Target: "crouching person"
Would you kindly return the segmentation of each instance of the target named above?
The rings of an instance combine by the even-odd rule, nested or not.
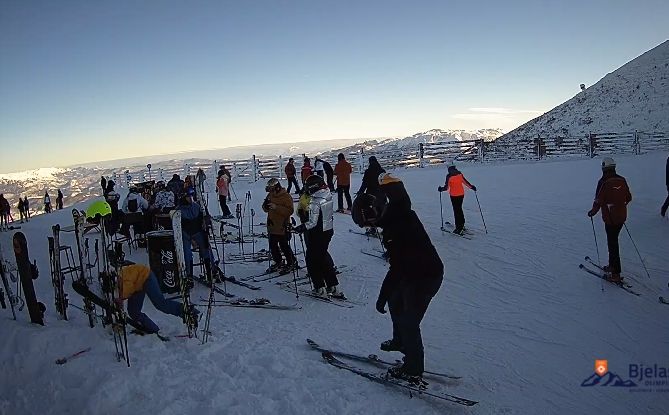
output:
[[[183,306],[180,302],[166,299],[160,289],[158,280],[154,273],[147,266],[140,264],[125,265],[121,268],[118,280],[118,285],[119,295],[117,300],[122,307],[122,301],[127,299],[127,311],[129,316],[145,331],[149,333],[156,333],[161,329],[146,315],[142,311],[145,296],[147,296],[155,308],[159,311],[184,319],[184,313]],[[189,312],[196,322],[199,314],[198,310],[191,306]]]

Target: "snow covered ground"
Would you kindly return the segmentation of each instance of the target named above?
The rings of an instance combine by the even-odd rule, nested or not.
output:
[[[0,414],[48,413],[261,414],[409,414],[465,413],[480,414],[661,414],[669,409],[669,392],[625,387],[580,387],[582,381],[594,373],[594,359],[608,359],[610,370],[626,380],[628,363],[669,367],[669,306],[658,303],[658,295],[669,296],[669,222],[658,215],[665,196],[664,170],[666,154],[618,157],[618,172],[627,178],[633,194],[628,225],[650,272],[649,280],[625,230],[620,237],[624,275],[642,296],[637,298],[578,269],[585,254],[597,259],[588,212],[600,172],[598,159],[497,165],[462,165],[461,170],[477,188],[489,232],[485,234],[473,193],[467,193],[464,206],[468,224],[475,234],[471,241],[440,232],[439,194],[435,190],[446,174],[443,168],[399,170],[415,206],[446,266],[445,279],[422,324],[428,370],[453,372],[464,377],[459,381],[432,381],[430,387],[481,402],[470,409],[428,398],[410,398],[402,392],[327,365],[304,341],[308,336],[325,346],[363,354],[377,353],[388,359],[401,357],[378,351],[378,344],[391,336],[390,316],[378,314],[373,307],[386,267],[384,261],[359,252],[379,248],[379,242],[347,231],[356,228],[349,215],[336,215],[336,233],[330,250],[337,264],[348,266],[340,276],[341,286],[350,298],[367,303],[349,310],[300,297],[301,311],[282,311],[220,307],[214,309],[210,340],[205,346],[195,339],[174,338],[165,344],[153,336],[129,336],[131,368],[115,361],[113,339],[102,327],[88,328],[86,315],[69,307],[70,321],[59,321],[54,311],[46,239],[52,224],[70,225],[70,210],[39,216],[22,227],[42,274],[35,282],[38,298],[47,305],[46,327],[30,325],[26,309],[13,321],[9,310],[0,310]],[[268,281],[258,293],[228,284],[230,292],[251,298],[260,294],[276,303],[293,304],[296,298]],[[179,319],[158,313],[147,300],[144,308],[168,336],[186,333]],[[254,210],[260,212],[264,183],[234,185],[238,196],[251,189]],[[260,273],[267,264],[228,265],[227,272],[238,277]],[[62,366],[54,364],[56,359],[90,346],[92,351]],[[0,234],[3,257],[13,262],[10,231]],[[602,217],[596,216],[595,223],[602,259],[606,254]],[[131,259],[148,264],[147,253],[133,251]],[[67,285],[71,303],[81,305],[81,298]],[[452,220],[450,202],[444,197],[444,218]],[[208,291],[198,286],[191,295],[195,302]],[[75,246],[72,234],[63,234],[61,243]],[[237,245],[226,245],[229,252],[237,253]]]

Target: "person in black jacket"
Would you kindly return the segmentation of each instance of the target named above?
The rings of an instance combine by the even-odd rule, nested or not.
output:
[[[103,195],[104,196],[106,196],[106,192],[107,182],[106,178],[103,176],[101,176],[100,184],[102,189]]]
[[[381,190],[378,182],[380,174],[385,172],[377,160],[375,156],[369,156],[369,166],[364,172],[361,185],[356,195],[359,195],[365,193],[374,196],[377,211],[381,212],[386,202],[386,198],[384,194]]]
[[[667,158],[666,167],[666,173],[665,182],[667,189],[668,194],[666,199],[664,203],[661,208],[661,212],[660,212],[663,217],[666,215],[667,210],[669,207],[669,157]]]
[[[383,243],[386,248],[390,267],[384,279],[376,305],[377,312],[386,313],[385,305],[388,304],[393,325],[393,338],[381,343],[381,349],[387,351],[399,351],[405,354],[404,365],[391,368],[389,372],[392,376],[417,382],[424,371],[424,352],[420,328],[420,324],[431,300],[440,288],[443,278],[443,263],[417,215],[411,208],[411,201],[402,182],[389,174],[379,176],[378,182],[382,191],[389,201],[380,215],[374,206],[373,197],[367,196],[357,198],[358,204],[354,203],[354,213],[353,218],[359,226],[373,225],[383,228]],[[368,204],[362,203],[365,199],[369,200]]]

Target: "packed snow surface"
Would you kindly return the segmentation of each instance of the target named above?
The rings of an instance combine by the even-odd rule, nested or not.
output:
[[[628,226],[650,273],[649,279],[625,230],[620,234],[623,274],[642,296],[634,296],[577,268],[586,254],[598,260],[590,220],[587,216],[600,175],[599,160],[459,166],[469,181],[476,185],[488,231],[486,235],[474,194],[468,191],[464,205],[467,223],[474,233],[470,241],[441,231],[439,192],[446,173],[444,167],[395,171],[411,194],[413,205],[445,263],[445,282],[431,304],[422,325],[427,369],[461,375],[461,381],[430,381],[430,388],[481,402],[470,409],[426,397],[414,397],[331,366],[305,344],[307,336],[327,347],[362,354],[376,353],[389,360],[401,355],[378,351],[379,343],[391,336],[390,316],[376,313],[374,303],[387,267],[383,260],[360,253],[380,249],[379,242],[348,231],[358,229],[347,215],[336,214],[336,233],[330,248],[336,264],[344,266],[339,283],[349,298],[365,303],[348,310],[300,296],[301,311],[283,311],[216,307],[213,311],[209,343],[174,336],[186,333],[180,319],[160,313],[147,300],[143,310],[160,325],[162,334],[173,336],[171,342],[161,342],[154,336],[128,335],[131,367],[116,361],[112,336],[102,327],[89,328],[86,315],[70,306],[69,321],[58,320],[54,309],[46,238],[53,224],[71,225],[70,209],[34,218],[21,229],[27,236],[31,256],[42,270],[35,284],[38,298],[47,305],[46,327],[31,325],[25,308],[13,322],[10,311],[0,309],[0,414],[130,413],[175,414],[193,413],[260,414],[467,414],[662,414],[669,408],[669,392],[633,390],[625,387],[581,387],[581,382],[593,375],[595,359],[608,359],[609,370],[627,380],[629,363],[669,367],[669,306],[658,303],[659,294],[669,298],[669,222],[658,215],[666,193],[664,174],[666,154],[618,157],[618,172],[627,178],[634,198],[629,208]],[[257,293],[228,283],[227,290],[250,299],[260,295],[280,304],[295,304],[295,297],[269,281]],[[260,206],[264,197],[264,183],[233,183],[239,197],[251,190],[256,223],[264,220]],[[267,263],[228,264],[228,274],[241,277],[261,273]],[[599,214],[594,221],[602,262],[606,262],[605,234]],[[3,257],[14,263],[10,231],[0,234]],[[93,350],[61,366],[54,360],[90,346]],[[450,200],[443,194],[443,218],[453,221]],[[129,259],[148,264],[146,251],[132,251]],[[197,304],[209,291],[197,285],[191,296]],[[82,300],[67,283],[70,302],[81,307]],[[60,242],[77,248],[71,233],[62,233]],[[217,213],[214,192],[209,193],[212,210]],[[227,253],[237,253],[237,244],[228,244]],[[266,247],[266,239],[259,239],[256,248]],[[353,176],[353,187],[360,185],[360,176]]]

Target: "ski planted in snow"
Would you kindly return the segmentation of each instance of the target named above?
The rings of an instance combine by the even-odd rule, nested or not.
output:
[[[466,406],[473,406],[479,402],[449,394],[435,391],[428,390],[428,385],[424,382],[419,385],[412,384],[405,380],[391,377],[389,374],[376,374],[346,363],[336,358],[333,354],[326,352],[322,352],[323,359],[329,364],[335,367],[349,371],[372,381],[390,386],[398,387],[409,391],[412,398],[414,394],[420,395],[424,395]]]
[[[77,256],[79,264],[77,279],[87,285],[88,285],[88,281],[86,277],[84,258],[85,245],[82,241],[84,228],[86,221],[85,215],[81,214],[77,209],[73,209],[72,213],[74,224],[74,229],[77,248]],[[91,328],[95,326],[96,315],[95,314],[95,305],[89,300],[84,298],[84,311],[88,314],[89,324]]]
[[[37,324],[44,325],[43,319],[46,308],[44,304],[37,301],[32,281],[38,277],[38,273],[36,265],[30,263],[27,241],[25,235],[21,232],[16,232],[13,237],[13,245],[17,266],[21,281],[26,304],[27,304],[31,322]]]

